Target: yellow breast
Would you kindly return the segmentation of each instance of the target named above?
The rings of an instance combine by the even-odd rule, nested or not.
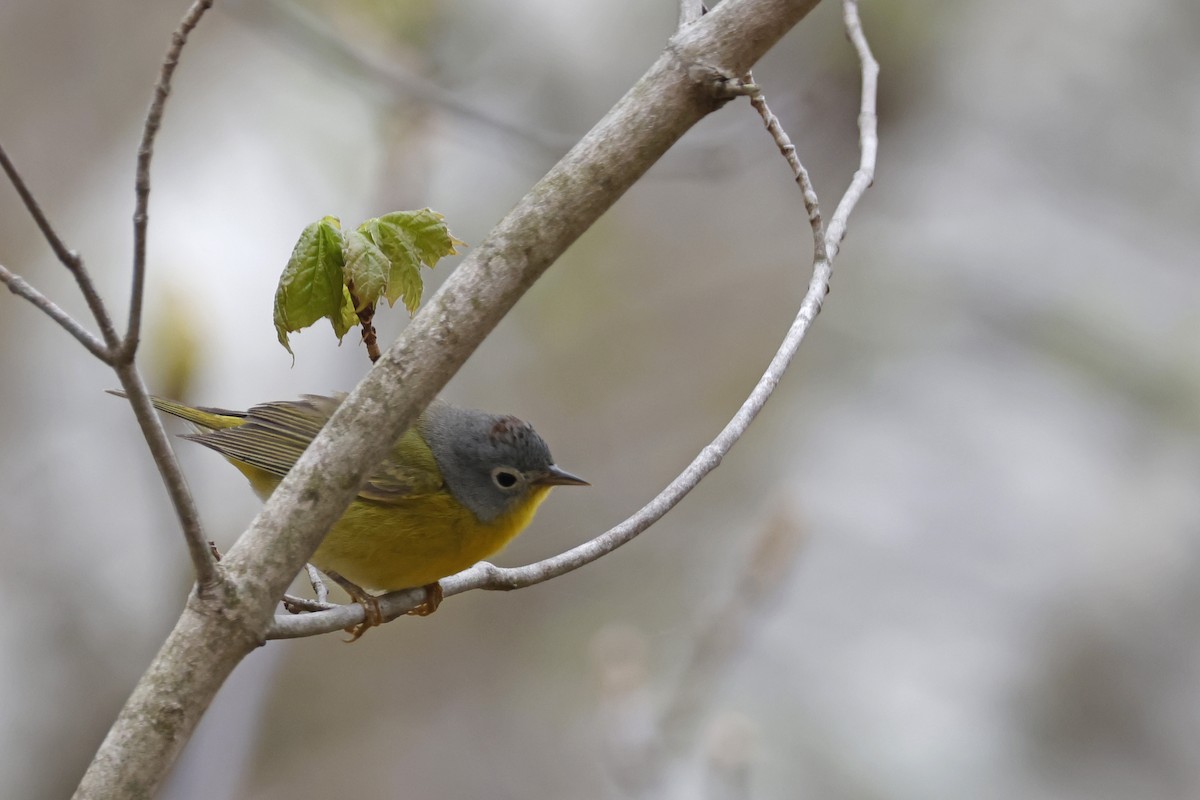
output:
[[[365,589],[392,590],[426,585],[467,568],[499,551],[527,526],[549,491],[549,487],[537,487],[518,503],[513,510],[490,523],[482,523],[447,492],[443,491],[396,504],[380,504],[357,499],[329,533],[312,558],[312,563],[323,570],[332,570]]]

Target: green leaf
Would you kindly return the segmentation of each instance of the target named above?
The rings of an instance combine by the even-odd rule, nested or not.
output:
[[[409,314],[414,313],[419,305],[423,291],[423,281],[420,274],[421,264],[431,268],[443,257],[456,254],[455,245],[465,244],[451,235],[441,215],[429,209],[416,211],[395,212],[364,222],[358,229],[371,238],[388,260],[390,266],[384,294],[391,306],[402,297]]]
[[[426,208],[417,211],[395,212],[382,216],[378,220],[381,226],[395,227],[406,232],[419,259],[426,267],[433,268],[441,258],[457,254],[456,245],[465,246],[465,242],[457,239],[450,233],[442,215]]]
[[[279,342],[291,353],[287,334],[304,329],[324,317],[331,319],[340,339],[349,328],[339,329],[345,318],[346,291],[344,285],[344,239],[338,218],[326,217],[304,229],[280,278],[275,297],[274,321]]]
[[[358,300],[358,310],[374,305],[388,286],[390,267],[389,260],[370,238],[359,229],[346,233],[345,262],[344,274],[347,286],[352,286],[354,295]]]
[[[343,302],[338,315],[329,317],[335,333],[340,342],[346,333],[358,325],[359,321],[349,289],[343,285]]]

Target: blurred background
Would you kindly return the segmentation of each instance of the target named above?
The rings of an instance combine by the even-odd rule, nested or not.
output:
[[[1071,1],[862,3],[864,24],[882,68],[878,181],[855,213],[825,309],[774,399],[722,467],[674,512],[632,544],[582,571],[518,593],[456,596],[431,618],[400,620],[349,647],[337,635],[268,645],[245,660],[208,714],[164,792],[164,798],[512,797],[1011,798],[1180,798],[1200,795],[1200,590],[1192,572],[1200,557],[1200,6],[1191,0],[1128,3]],[[533,182],[614,103],[659,53],[677,18],[674,3],[436,2],[218,2],[185,51],[154,160],[143,368],[152,391],[228,408],[352,387],[369,364],[353,333],[339,347],[324,324],[293,338],[295,365],[275,340],[270,317],[274,284],[303,225],[330,213],[351,224],[391,210],[432,206],[475,246]],[[554,554],[615,524],[655,494],[729,418],[761,372],[793,317],[809,277],[810,231],[788,169],[746,102],[707,118],[560,260],[477,352],[445,392],[454,401],[531,419],[564,466],[589,478],[593,488],[557,492],[528,532],[496,560],[512,566]],[[11,797],[65,798],[179,612],[190,584],[186,552],[144,445],[108,371],[23,300],[0,295],[0,709],[0,774]],[[117,317],[126,313],[134,153],[158,65],[185,3],[8,1],[0,5],[0,137],[69,244],[81,251]],[[831,211],[856,163],[857,64],[840,28],[840,5],[827,0],[755,69]],[[178,446],[211,537],[227,548],[260,507],[240,475],[208,450]],[[83,303],[7,185],[0,189],[0,260],[84,320]],[[671,718],[661,759],[645,755],[662,715]],[[399,309],[376,318],[387,343],[407,318]]]

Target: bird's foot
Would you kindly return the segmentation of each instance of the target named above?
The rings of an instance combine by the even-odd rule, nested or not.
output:
[[[354,598],[364,609],[365,618],[363,622],[343,629],[351,635],[349,639],[343,640],[347,643],[353,643],[363,636],[368,629],[382,624],[385,620],[377,597],[366,593],[362,596]]]
[[[435,612],[440,605],[444,596],[440,583],[434,582],[423,587],[426,591],[426,598],[424,602],[406,613],[409,615],[422,616],[427,616]]]
[[[361,638],[368,629],[382,624],[385,620],[378,598],[335,572],[326,571],[327,575],[346,591],[349,597],[364,608],[364,621],[344,629],[352,637],[344,641],[351,643]]]

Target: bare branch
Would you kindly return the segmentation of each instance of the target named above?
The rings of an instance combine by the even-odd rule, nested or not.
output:
[[[11,181],[19,196],[58,259],[73,275],[100,329],[101,335],[109,351],[114,352],[120,343],[109,315],[79,255],[67,247],[51,224],[4,148],[0,144],[0,166]],[[113,355],[97,356],[107,363],[111,361]],[[85,341],[85,347],[96,353]],[[62,320],[55,318],[62,326]]]
[[[821,301],[827,292],[831,269],[825,261],[814,273],[798,314],[767,369],[739,410],[725,427],[661,493],[625,521],[587,542],[558,555],[523,567],[503,568],[484,562],[441,581],[445,598],[473,589],[512,590],[536,584],[570,572],[594,561],[630,541],[662,517],[691,491],[703,478],[720,464],[723,458],[741,437],[770,397],[820,309]],[[276,617],[267,632],[267,638],[292,638],[336,631],[362,621],[365,614],[360,605],[346,605],[333,611],[299,617]],[[380,598],[380,606],[386,619],[393,619],[420,605],[425,595],[423,588],[390,593]]]
[[[117,362],[113,367],[128,399],[179,521],[196,577],[197,591],[201,597],[207,597],[221,580],[214,549],[204,532],[195,502],[161,421],[152,404],[141,376],[134,364]]]
[[[872,54],[864,33],[858,11],[858,0],[843,0],[843,20],[847,35],[854,47],[859,58],[861,67],[861,91],[860,112],[858,117],[860,156],[860,164],[853,177],[850,185],[841,199],[830,221],[826,240],[830,259],[836,258],[841,243],[844,238],[849,217],[864,193],[873,184],[878,146],[877,119],[877,102],[879,66]]]
[[[284,594],[282,598],[282,604],[289,613],[296,614],[308,612],[328,611],[340,607],[339,605],[325,601],[306,598],[290,594]]]
[[[630,541],[660,519],[691,491],[703,478],[720,464],[723,458],[742,436],[774,391],[819,311],[831,278],[831,264],[826,261],[817,263],[799,312],[767,369],[738,411],[725,427],[661,493],[625,521],[593,539],[561,554],[523,567],[503,568],[484,562],[441,581],[445,598],[473,589],[510,590],[527,587],[570,572],[594,561]],[[292,638],[336,631],[362,621],[364,613],[360,605],[346,605],[333,611],[301,617],[276,617],[267,632],[267,638]],[[385,619],[393,619],[418,606],[424,599],[424,590],[418,589],[389,593],[379,600]]]
[[[193,28],[213,0],[198,0],[188,12],[175,35],[162,70],[147,120],[138,162],[135,219],[134,287],[131,295],[130,329],[125,340],[121,341],[80,257],[66,247],[48,220],[5,151],[0,146],[0,164],[58,258],[73,274],[100,327],[105,343],[101,343],[60,308],[22,279],[0,266],[0,278],[14,293],[26,298],[79,340],[89,351],[114,368],[131,405],[179,519],[196,575],[199,592],[202,597],[210,594],[220,579],[215,560],[201,526],[199,515],[160,420],[154,411],[144,384],[134,364],[144,283],[146,210],[149,188],[149,165],[153,141],[159,126],[172,74],[188,32]]]
[[[188,36],[212,4],[213,0],[196,0],[186,13],[174,34],[161,68],[153,99],[145,121],[142,140],[139,146],[135,179],[134,246],[129,316],[125,337],[118,354],[119,360],[131,364],[139,343],[145,280],[148,209],[150,186],[150,168],[155,140],[159,131],[166,102],[170,92],[172,78]]]
[[[0,144],[0,165],[15,188],[23,203],[52,249],[59,261],[70,269],[78,262],[78,256],[65,245],[48,219],[29,189],[23,178],[11,160],[2,144]]]
[[[316,597],[316,601],[323,604],[328,603],[328,589],[316,567],[310,563],[305,565],[307,575]]]
[[[784,157],[792,169],[795,179],[801,190],[814,237],[814,263],[818,264],[829,260],[825,242],[826,236],[817,194],[806,169],[798,158],[796,149],[780,122],[767,105],[765,96],[759,89],[750,94],[750,102],[759,113],[767,130],[772,136]],[[747,74],[746,82],[753,86],[754,82],[752,74]]]
[[[6,284],[12,293],[24,298],[56,322],[76,339],[97,358],[109,364],[112,358],[110,350],[97,338],[66,312],[22,278],[0,265],[0,282]]]
[[[154,410],[144,383],[134,363],[140,331],[146,260],[146,233],[150,184],[150,166],[155,138],[160,127],[172,77],[188,35],[212,4],[212,0],[196,0],[186,13],[172,37],[172,42],[165,57],[147,116],[139,149],[135,180],[134,249],[129,319],[125,339],[114,347],[111,361],[132,408],[180,523],[196,576],[198,597],[210,600],[221,581],[221,573],[200,521],[199,513],[161,421]]]
[[[828,293],[832,267],[850,212],[872,181],[877,143],[874,113],[878,66],[870,55],[853,0],[846,0],[848,29],[863,66],[863,95],[859,123],[862,154],[859,167],[835,213],[837,232],[824,233],[815,191],[787,136],[756,89],[749,93],[781,151],[791,166],[802,190],[814,236],[814,260],[810,282],[798,313],[762,377],[729,423],[693,460],[683,472],[644,507],[623,522],[591,540],[561,554],[523,567],[503,568],[484,562],[440,581],[445,598],[471,589],[512,590],[536,584],[579,568],[603,556],[635,538],[683,499],[723,458],[738,441],[770,397],[798,349]],[[267,630],[267,638],[294,638],[335,631],[364,621],[363,608],[346,604],[331,611],[300,617],[276,617]],[[380,609],[389,621],[418,606],[425,597],[420,589],[390,593],[380,598]],[[742,85],[753,86],[748,79]]]
[[[258,516],[221,561],[227,602],[219,607],[195,595],[107,735],[75,797],[150,797],[221,684],[241,659],[265,638],[278,598],[358,492],[366,474],[543,272],[694,124],[725,103],[718,90],[741,75],[816,5],[817,0],[728,0],[672,38],[666,50],[629,92],[514,208],[470,254],[341,405],[273,493]],[[549,565],[504,572],[483,564],[461,574],[489,588],[507,588],[542,575],[559,574],[602,555],[597,547],[620,544],[620,532],[564,555]],[[682,477],[663,500],[653,502],[640,519],[625,527],[625,542],[689,490]],[[686,477],[693,480],[715,467],[723,453],[715,446],[703,452]],[[743,427],[766,399],[759,389],[730,427]],[[776,358],[760,386],[773,387],[790,356]],[[346,607],[307,616],[358,615],[338,627],[361,621],[363,610]],[[427,598],[423,588],[408,593],[412,609]],[[797,322],[800,337],[812,318]],[[463,592],[466,581],[446,581]],[[732,446],[723,431],[720,444]]]

